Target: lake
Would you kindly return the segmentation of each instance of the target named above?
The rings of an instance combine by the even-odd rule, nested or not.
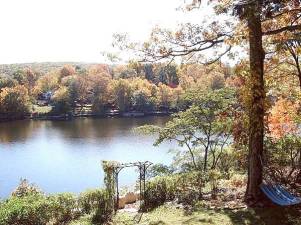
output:
[[[144,118],[81,118],[70,121],[17,121],[5,123],[0,123],[0,198],[4,198],[8,196],[18,184],[21,178],[25,178],[39,187],[46,193],[69,192],[79,193],[89,188],[95,188],[103,186],[103,173],[101,165],[101,160],[114,160],[122,162],[131,162],[148,160],[154,163],[159,163],[170,164],[172,157],[167,150],[174,148],[175,144],[168,142],[164,143],[157,148],[152,145],[156,137],[141,135],[133,132],[133,128],[146,124],[150,124],[162,126],[168,121],[169,117],[146,117]],[[134,184],[138,176],[138,172],[133,169],[128,168],[123,170],[120,174],[120,183],[122,186]]]

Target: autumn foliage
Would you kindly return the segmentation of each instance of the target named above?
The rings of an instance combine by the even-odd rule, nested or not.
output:
[[[273,137],[278,139],[283,137],[287,135],[294,134],[298,131],[298,125],[296,119],[297,119],[298,111],[297,113],[298,106],[297,104],[290,101],[288,99],[280,98],[281,99],[277,100],[275,104],[270,111],[268,119],[268,123],[270,134]]]

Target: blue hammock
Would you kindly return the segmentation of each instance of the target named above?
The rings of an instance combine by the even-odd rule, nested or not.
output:
[[[260,186],[261,189],[264,193],[270,200],[276,204],[283,206],[287,206],[299,204],[301,203],[301,198],[299,198],[295,196],[288,192],[285,188],[280,185],[275,184],[277,185],[266,184],[262,183]]]

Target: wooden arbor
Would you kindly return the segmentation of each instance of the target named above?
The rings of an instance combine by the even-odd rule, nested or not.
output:
[[[114,197],[114,207],[115,211],[117,211],[119,204],[119,184],[118,180],[119,174],[124,168],[135,167],[137,167],[139,172],[139,186],[140,194],[139,192],[140,198],[140,211],[142,208],[142,201],[143,199],[145,205],[146,203],[146,191],[147,193],[146,186],[146,176],[147,170],[152,164],[151,162],[147,161],[141,162],[125,163],[111,162],[103,161],[103,166],[106,173],[110,172],[112,174],[108,175],[108,174],[105,176],[111,177],[111,182],[114,183],[110,185],[110,187],[115,189],[114,191],[112,190],[115,196]],[[106,170],[104,165],[109,165],[110,170]]]

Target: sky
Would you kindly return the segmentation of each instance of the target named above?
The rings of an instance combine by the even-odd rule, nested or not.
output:
[[[111,51],[112,35],[115,33],[128,33],[132,40],[141,41],[145,40],[154,26],[159,25],[165,27],[174,27],[178,24],[184,22],[197,22],[201,12],[186,13],[175,9],[183,4],[184,0],[0,0],[0,64],[39,62],[90,62],[101,63],[103,59],[101,52],[107,51]]]

